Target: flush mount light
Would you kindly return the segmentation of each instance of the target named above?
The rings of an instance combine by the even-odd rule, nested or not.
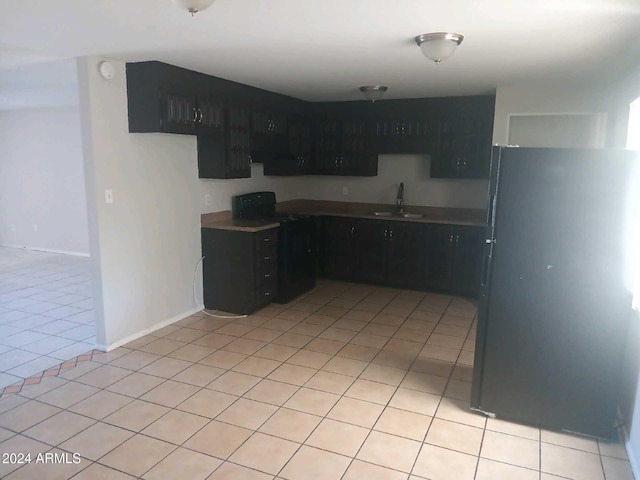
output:
[[[361,86],[360,89],[366,99],[371,101],[373,103],[381,98],[389,88],[385,86],[374,85],[376,86]]]
[[[455,33],[438,32],[420,35],[414,38],[425,57],[433,61],[437,64],[452,55],[455,51],[457,46],[460,45],[464,38],[463,35]]]
[[[204,10],[209,7],[213,4],[214,0],[172,0],[173,3],[179,7],[189,12],[193,16],[198,12]]]

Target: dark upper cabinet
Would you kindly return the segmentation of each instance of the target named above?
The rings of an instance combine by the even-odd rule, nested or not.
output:
[[[372,107],[372,116],[374,120],[373,134],[376,151],[381,154],[423,154],[432,152],[437,144],[438,129],[437,120],[437,113],[432,101],[428,99],[406,99],[404,100],[392,100],[376,102]]]
[[[196,134],[216,134],[216,130],[224,128],[224,108],[221,101],[212,100],[210,91],[204,83],[205,75],[157,62],[127,63],[127,80],[129,131],[138,133],[155,132],[198,135]]]
[[[469,105],[462,105],[463,111],[455,112],[445,112],[440,114],[438,122],[439,126],[438,143],[431,160],[431,177],[438,178],[488,178],[491,150],[494,112],[493,97],[477,97],[482,101],[469,101]]]
[[[356,264],[356,240],[357,230],[356,228],[357,220],[352,218],[340,217],[325,217],[324,222],[323,248],[322,249],[323,269],[324,274],[329,277],[339,279],[350,279],[354,278],[354,268]]]
[[[264,161],[264,175],[307,175],[311,170],[312,138],[312,123],[310,118],[306,116],[297,116],[295,115],[288,118],[288,127],[287,144],[286,149],[282,152],[277,153],[271,158]]]
[[[288,115],[306,111],[306,102],[245,85],[166,64],[152,61],[127,64],[127,84],[129,131],[138,133],[155,132],[198,135],[198,162],[200,178],[229,178],[250,177],[251,154],[255,151],[257,160],[274,152],[286,151],[288,140]]]
[[[312,173],[323,175],[368,176],[377,176],[378,164],[377,152],[375,152],[371,132],[371,122],[365,118],[343,118],[332,116],[326,117],[321,115],[316,117],[314,127],[314,142],[312,168]]]
[[[223,79],[152,61],[127,64],[127,84],[129,132],[157,132],[196,135],[210,138],[198,141],[198,145],[206,150],[199,154],[200,178],[233,178],[251,176],[247,163],[247,153],[257,162],[265,163],[265,175],[297,175],[306,174],[360,176],[376,176],[378,169],[378,154],[429,154],[431,158],[431,176],[437,178],[488,178],[495,96],[483,96],[382,100],[375,103],[364,101],[310,103]],[[238,108],[241,112],[242,122],[235,121]]]
[[[474,227],[443,225],[427,225],[427,239],[428,244],[425,269],[425,284],[427,288],[438,291],[449,292],[462,295],[473,296],[477,295],[480,281],[484,227]]]
[[[253,161],[262,163],[288,151],[288,118],[286,113],[264,110],[254,110],[251,115],[251,152]]]
[[[235,106],[227,106],[225,110],[224,123],[226,128],[217,130],[214,134],[198,136],[198,166],[199,178],[225,179],[230,178],[250,178],[251,170],[250,137],[249,132],[250,128],[249,113],[247,108]]]

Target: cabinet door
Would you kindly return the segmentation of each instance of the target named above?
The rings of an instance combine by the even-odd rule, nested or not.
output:
[[[380,118],[376,121],[374,133],[375,139],[375,150],[377,153],[414,154],[421,154],[430,153],[437,137],[437,125],[434,116],[425,115],[419,118],[392,117]]]
[[[274,157],[275,154],[283,154],[287,152],[288,131],[287,122],[287,116],[281,113],[257,110],[252,112],[251,117],[251,132],[252,154],[254,161],[263,162]]]
[[[227,114],[227,153],[226,158],[227,174],[227,178],[242,178],[250,177],[251,156],[250,155],[249,114],[248,109],[236,106],[229,106]]]
[[[285,154],[276,154],[273,158],[264,160],[264,175],[268,176],[273,175],[285,176],[288,175],[304,175],[309,173],[311,169],[311,128],[308,122],[301,119],[297,120],[294,119],[289,122],[287,139],[288,143]]]
[[[372,220],[358,220],[357,225],[356,253],[357,259],[356,270],[358,280],[365,282],[378,283],[384,283],[386,276],[387,254],[387,242],[389,234],[389,222]]]
[[[339,156],[339,123],[334,120],[318,120],[315,125],[315,135],[314,156],[312,169],[314,173],[330,175],[335,175],[340,173]]]
[[[340,279],[349,279],[354,277],[355,256],[356,221],[353,218],[327,217],[325,221],[324,244],[324,272],[327,276]]]
[[[484,230],[480,227],[456,227],[454,241],[454,249],[452,289],[454,293],[467,296],[477,296],[479,287],[481,272],[482,252],[484,240]]]
[[[490,165],[493,123],[492,119],[479,115],[472,115],[467,120],[467,124],[465,156],[462,162],[462,167],[459,171],[459,176],[463,178],[488,178]]]
[[[222,103],[216,102],[203,98],[199,98],[197,103],[196,112],[197,117],[196,128],[197,135],[222,135],[225,129],[224,107]]]
[[[341,123],[338,162],[338,173],[342,175],[367,176],[373,176],[377,175],[377,154],[373,148],[373,141],[369,122],[361,119],[356,120],[346,120]]]
[[[442,116],[439,121],[440,125],[437,154],[432,157],[431,172],[431,177],[438,178],[488,178],[491,149],[492,127],[493,119],[485,112],[477,113],[460,113]]]
[[[409,288],[420,288],[424,286],[425,259],[428,248],[428,242],[424,233],[424,226],[416,223],[389,222],[387,276],[387,283],[395,286]]]
[[[454,242],[455,236],[453,227],[446,225],[436,225],[432,224],[427,226],[427,236],[428,248],[426,256],[425,277],[426,286],[430,289],[438,291],[450,291],[452,283]]]
[[[167,92],[161,93],[162,110],[160,125],[162,131],[167,133],[190,134],[194,133],[195,122],[197,119],[197,112],[195,106],[195,97],[191,96]]]
[[[457,166],[459,162],[460,139],[458,134],[459,124],[459,119],[455,116],[444,116],[440,118],[439,125],[438,146],[437,153],[431,157],[431,167],[430,176],[433,178],[449,178],[457,176]]]

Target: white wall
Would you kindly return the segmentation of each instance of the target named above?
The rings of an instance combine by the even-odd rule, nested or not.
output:
[[[484,180],[436,179],[429,178],[430,158],[426,155],[379,155],[378,177],[345,177],[313,176],[300,178],[300,183],[303,187],[304,198],[356,202],[395,204],[399,183],[403,182],[405,186],[405,205],[413,205],[486,209],[488,182]],[[348,194],[343,196],[343,187],[347,187]]]
[[[89,255],[89,247],[79,107],[44,108],[0,111],[0,244],[69,253]]]
[[[498,87],[496,94],[496,99],[493,136],[493,143],[508,144],[509,115],[599,113],[612,111],[612,95],[601,87],[597,85],[577,85],[573,83],[539,83],[515,85]],[[608,115],[607,122],[607,128],[611,128],[614,119]]]
[[[285,177],[271,177],[263,175],[263,168],[261,164],[254,164],[252,168],[251,179],[225,180],[200,180],[200,211],[204,213],[231,209],[231,195],[263,190],[274,190],[278,201],[297,199],[330,200],[335,201],[394,204],[400,181],[405,183],[405,205],[412,205],[486,209],[488,182],[484,180],[434,179],[429,178],[430,157],[426,155],[380,155],[378,176],[372,177],[311,176]],[[207,207],[204,203],[204,194],[212,195],[212,205]],[[343,195],[343,187],[347,187],[347,194]]]
[[[197,175],[196,137],[164,134],[129,134],[128,130],[125,64],[114,60],[115,78],[107,82],[97,74],[98,57],[89,57],[79,60],[79,80],[84,152],[86,167],[91,245],[93,261],[97,324],[97,345],[113,347],[192,313],[196,307],[192,293],[194,269],[201,255],[200,213],[230,209],[230,195],[264,189],[274,190],[281,200],[297,198],[301,195],[294,187],[295,180],[290,178],[273,179],[261,177],[261,164],[253,167],[254,179],[225,180],[198,180]],[[104,189],[113,190],[114,204],[105,204]],[[212,194],[212,206],[204,206],[204,193]],[[201,286],[201,274],[196,283]]]

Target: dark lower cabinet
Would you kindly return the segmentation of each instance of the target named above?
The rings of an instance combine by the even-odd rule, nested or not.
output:
[[[369,283],[384,283],[387,276],[387,259],[389,227],[389,222],[372,220],[358,220],[357,225],[356,246],[356,264],[357,280]]]
[[[389,285],[404,288],[424,288],[424,278],[425,237],[423,224],[395,221],[388,221],[334,217],[326,217],[324,225],[324,252],[322,272],[328,277],[345,280],[353,280],[368,283]]]
[[[277,274],[277,228],[256,232],[248,232],[206,228],[202,228],[203,278],[204,303],[206,308],[241,314],[249,314],[269,304],[277,294],[278,279]]]
[[[350,280],[355,278],[354,273],[356,262],[355,256],[356,252],[356,219],[344,217],[324,217],[323,228],[323,246],[322,250],[323,268],[324,275],[330,278]]]
[[[425,255],[429,248],[425,233],[425,226],[419,223],[399,222],[389,222],[389,229],[387,261],[387,283],[393,286],[405,288],[419,289],[424,287],[425,261]]]
[[[485,230],[481,227],[443,225],[437,225],[431,224],[426,227],[426,238],[428,246],[426,251],[425,286],[431,290],[453,293],[468,296],[476,296],[478,292],[481,272],[482,250]]]
[[[422,290],[428,290],[467,296],[477,296],[481,272],[482,250],[484,235],[484,227],[429,224],[410,222],[350,218],[344,217],[324,217],[323,224],[321,267],[317,271],[330,278]]]

